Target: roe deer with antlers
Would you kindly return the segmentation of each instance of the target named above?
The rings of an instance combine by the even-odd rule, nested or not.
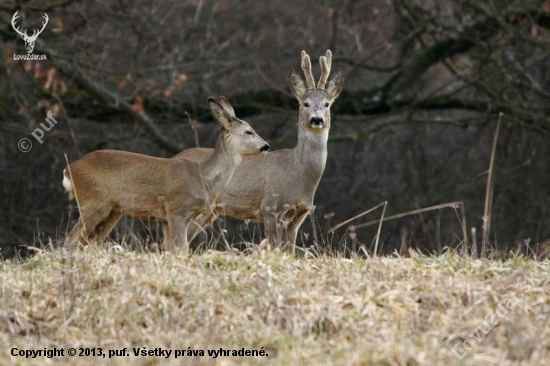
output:
[[[297,233],[303,221],[313,207],[313,198],[326,164],[327,154],[327,144],[331,118],[330,107],[343,88],[344,79],[341,68],[327,81],[331,67],[332,55],[329,49],[320,59],[322,73],[316,88],[313,78],[309,56],[302,50],[301,65],[306,78],[305,83],[295,71],[291,70],[288,77],[290,89],[299,102],[298,140],[296,148],[274,151],[265,155],[252,157],[240,164],[228,185],[219,198],[221,213],[243,220],[264,222],[265,236],[272,245],[287,244],[294,253]],[[193,161],[203,161],[213,152],[209,148],[191,148],[177,155],[173,159],[187,159]],[[196,229],[189,232],[189,238],[193,237],[200,231]]]
[[[19,16],[18,15],[18,11],[16,11],[12,17],[11,24],[14,30],[21,36],[25,43],[25,46],[27,53],[32,53],[38,36],[40,35],[45,28],[49,20],[48,15],[44,12],[44,20],[43,25],[41,30],[34,30],[31,36],[27,35],[27,30],[24,32],[19,31],[20,27],[16,27],[16,20]]]
[[[205,160],[199,163],[190,161],[152,157],[123,151],[102,150],[91,153],[71,164],[64,170],[63,185],[72,198],[76,198],[81,214],[80,218],[67,239],[69,244],[75,244],[80,238],[86,245],[90,242],[102,243],[122,216],[127,215],[140,219],[154,219],[163,223],[164,239],[167,249],[182,248],[185,254],[189,252],[187,236],[188,225],[191,220],[197,219],[206,224],[208,220],[200,217],[212,219],[219,194],[226,186],[242,158],[266,152],[270,146],[245,122],[236,117],[231,106],[223,96],[217,100],[209,97],[208,102],[212,116],[223,127],[212,154]]]

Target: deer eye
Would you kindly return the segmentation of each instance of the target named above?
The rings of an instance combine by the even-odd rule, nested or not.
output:
[[[329,103],[325,103],[325,107],[329,108],[327,107],[329,107]]]
[[[253,132],[251,131],[246,131],[246,134],[249,135],[253,135]]]
[[[307,102],[303,104],[305,108],[306,107],[309,107],[309,102],[308,104]]]

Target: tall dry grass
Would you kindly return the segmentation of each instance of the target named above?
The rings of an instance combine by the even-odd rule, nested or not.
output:
[[[550,261],[538,262],[515,256],[506,261],[472,260],[449,254],[439,257],[427,257],[411,252],[411,257],[345,258],[306,255],[303,259],[279,252],[256,249],[246,254],[210,251],[187,258],[179,255],[126,251],[116,246],[109,249],[91,248],[70,252],[65,249],[47,250],[24,262],[6,261],[0,264],[0,364],[117,364],[148,365],[205,364],[209,365],[266,364],[289,365],[515,365],[519,364],[546,365],[550,356]],[[104,353],[126,347],[131,355],[124,357],[74,357],[26,359],[9,355],[13,347],[24,349],[101,347]],[[207,350],[220,349],[264,349],[268,357],[208,357]],[[149,351],[158,348],[173,351],[171,358],[134,356],[132,349],[146,346]],[[173,358],[175,350],[186,350],[204,350],[205,356]],[[455,355],[464,353],[463,345],[471,349],[462,360]]]

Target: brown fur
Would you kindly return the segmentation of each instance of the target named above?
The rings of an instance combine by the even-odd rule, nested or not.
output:
[[[102,150],[91,153],[71,164],[64,172],[64,186],[69,192],[69,197],[77,199],[81,213],[81,217],[68,237],[68,244],[74,244],[81,240],[86,244],[91,241],[102,244],[122,215],[128,215],[140,219],[152,219],[162,222],[166,245],[171,249],[182,246],[184,252],[188,252],[187,230],[190,222],[198,220],[206,224],[212,220],[215,215],[215,206],[220,192],[224,189],[241,160],[242,156],[255,155],[267,150],[269,146],[263,139],[259,137],[247,123],[235,117],[233,110],[225,98],[220,97],[217,103],[213,98],[209,98],[209,106],[214,119],[224,127],[213,151],[208,158],[200,162],[159,158],[121,151]]]

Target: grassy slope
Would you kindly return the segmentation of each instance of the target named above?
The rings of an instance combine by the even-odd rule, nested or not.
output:
[[[136,347],[204,350],[206,355],[184,364],[293,364],[338,365],[385,364],[391,365],[440,364],[486,365],[491,364],[546,364],[550,356],[550,262],[535,262],[520,258],[499,262],[463,260],[455,256],[440,257],[382,258],[376,260],[332,258],[296,259],[275,251],[269,252],[258,250],[248,255],[212,252],[185,258],[178,255],[97,250],[69,252],[58,249],[44,253],[22,264],[7,262],[0,264],[0,364],[36,364],[37,360],[26,360],[9,356],[10,348],[35,349],[58,347],[102,347],[104,351]],[[182,364],[182,358],[174,359],[173,354],[169,360],[152,357],[120,357],[115,359],[65,356],[62,360],[74,364]],[[206,349],[265,349],[268,357],[208,357]],[[450,351],[459,339],[466,340],[471,352],[461,361]],[[472,333],[490,319],[492,313],[495,326],[475,339]],[[43,359],[41,363],[53,363],[61,360]],[[506,310],[497,311],[499,302]],[[457,346],[457,354],[465,350]]]

